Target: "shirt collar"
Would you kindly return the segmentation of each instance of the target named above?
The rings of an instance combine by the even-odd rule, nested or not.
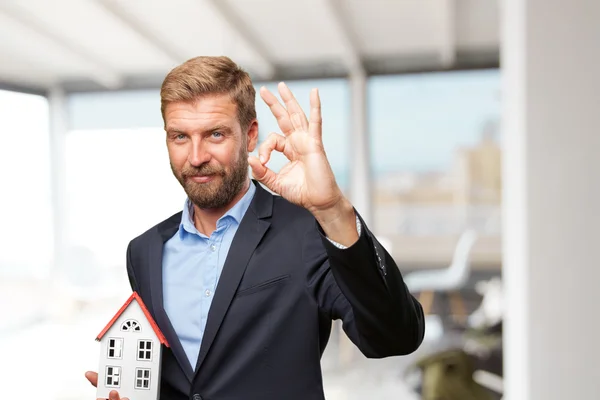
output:
[[[217,230],[224,219],[231,218],[238,224],[240,223],[250,204],[256,191],[256,187],[252,181],[250,181],[249,187],[243,197],[217,221]],[[183,209],[179,230],[180,237],[184,236],[184,232],[200,235],[194,224],[193,217],[194,213],[193,204],[189,198],[186,198]]]

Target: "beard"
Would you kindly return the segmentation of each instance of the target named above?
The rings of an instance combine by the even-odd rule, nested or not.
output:
[[[242,148],[235,163],[232,166],[230,171],[221,166],[215,166],[208,164],[204,164],[198,167],[194,167],[188,164],[180,171],[176,171],[171,163],[171,168],[175,176],[180,183],[191,202],[198,207],[202,209],[215,209],[224,207],[231,203],[244,187],[245,183],[248,178],[248,163],[244,148]],[[213,176],[209,182],[203,183],[195,182],[188,178],[199,175],[206,176]]]

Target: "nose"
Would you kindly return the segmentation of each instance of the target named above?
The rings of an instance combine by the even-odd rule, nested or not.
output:
[[[188,161],[192,166],[197,167],[201,166],[201,165],[210,161],[211,157],[206,145],[202,140],[195,138],[192,141],[192,146],[190,152],[188,156]]]

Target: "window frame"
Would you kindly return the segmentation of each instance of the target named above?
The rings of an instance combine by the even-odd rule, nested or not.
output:
[[[123,357],[123,352],[124,342],[123,338],[114,337],[110,337],[108,338],[107,347],[107,358],[110,359],[122,359]],[[118,349],[118,355],[110,356],[110,351],[112,350],[113,350],[117,352]],[[115,340],[115,344],[120,343],[120,345],[118,346],[111,346],[111,340]]]
[[[134,388],[137,390],[150,390],[151,388],[151,381],[152,369],[150,368],[136,368],[135,371],[135,377]],[[142,377],[138,376],[138,375],[141,371],[142,375],[146,372],[148,373],[148,377],[142,376]],[[147,382],[147,387],[143,386],[144,382]],[[138,382],[141,382],[141,386],[138,386]]]
[[[105,387],[110,388],[120,388],[121,386],[121,366],[107,365],[105,369],[105,377],[104,381]],[[117,384],[114,384],[114,380],[115,376],[117,379]],[[108,381],[109,377],[112,381],[109,385]],[[112,367],[112,373],[109,373],[109,369],[111,369]],[[117,371],[116,373],[115,375],[115,371]]]
[[[136,357],[137,361],[152,361],[153,357],[153,352],[154,348],[153,344],[153,340],[149,339],[138,339],[137,344],[136,353]],[[143,352],[144,356],[140,357],[140,352]],[[141,347],[142,343],[144,343],[144,347]],[[150,344],[149,348],[145,345]]]

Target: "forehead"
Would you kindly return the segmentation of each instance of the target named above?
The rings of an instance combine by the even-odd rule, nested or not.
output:
[[[165,124],[167,130],[179,130],[183,131],[209,129],[216,124],[229,126],[234,129],[237,122],[237,106],[228,95],[212,95],[201,97],[192,102],[176,102],[168,104],[165,109]]]

